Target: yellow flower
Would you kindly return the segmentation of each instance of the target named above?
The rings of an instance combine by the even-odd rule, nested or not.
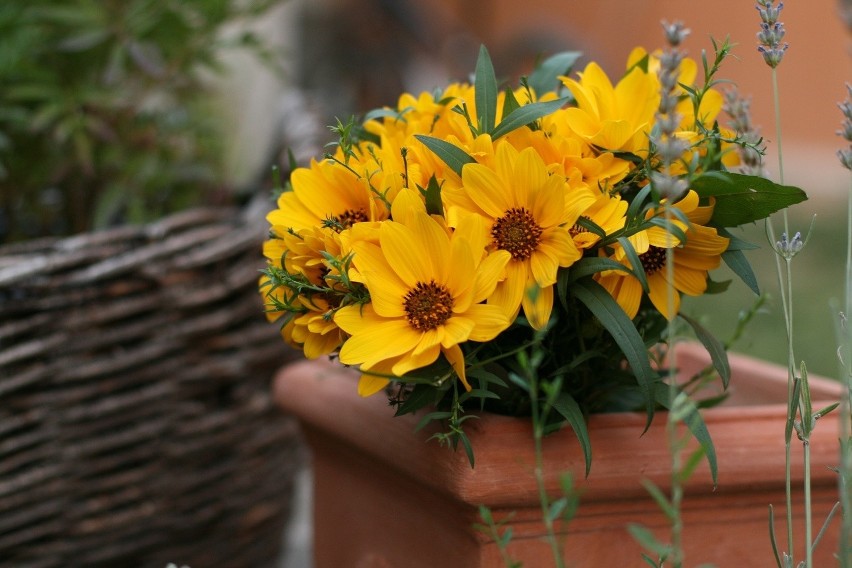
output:
[[[691,189],[684,198],[672,206],[683,212],[690,222],[688,226],[675,218],[672,224],[685,231],[686,241],[681,244],[673,234],[658,226],[641,231],[629,238],[642,264],[648,286],[648,296],[655,308],[670,320],[680,311],[680,293],[695,296],[701,295],[706,289],[708,272],[720,266],[721,254],[727,250],[729,240],[718,235],[716,229],[704,226],[712,216],[712,206],[699,207],[699,196]],[[639,309],[643,293],[640,281],[634,276],[622,271],[605,271],[595,277],[632,319]],[[668,282],[666,274],[667,248],[674,248],[674,282]],[[615,244],[613,258],[629,267],[630,263],[623,248]],[[674,306],[668,306],[668,290],[671,285],[674,289]],[[660,211],[648,215],[659,215]]]
[[[648,151],[649,135],[660,100],[659,83],[656,77],[635,66],[614,86],[597,63],[591,62],[579,75],[579,81],[563,76],[562,81],[576,99],[577,107],[565,109],[565,116],[574,132],[583,139],[598,148],[614,152],[629,152],[645,158]]]
[[[286,316],[281,332],[285,341],[291,346],[302,349],[306,357],[310,359],[329,354],[336,350],[342,342],[342,335],[332,319],[334,309],[338,307],[339,297],[331,293],[336,288],[345,293],[340,284],[340,270],[328,258],[336,258],[342,261],[343,254],[339,235],[333,229],[315,227],[302,230],[301,234],[287,233],[282,237],[270,239],[264,243],[263,250],[270,266],[284,271],[292,280],[305,285],[305,293],[286,285],[273,286],[269,275],[262,276],[259,283],[260,291],[264,296],[267,318],[272,322]]]
[[[582,256],[567,230],[576,223],[579,211],[572,216],[567,205],[574,195],[586,196],[568,191],[564,176],[549,173],[543,161],[532,147],[519,152],[510,144],[505,142],[498,145],[493,169],[480,164],[467,164],[462,171],[462,186],[477,208],[467,213],[487,218],[492,248],[509,252],[512,259],[507,266],[507,275],[488,302],[501,306],[512,320],[522,306],[529,323],[536,329],[542,329],[549,319],[553,303],[553,288],[559,267],[570,266]]]
[[[483,221],[475,217],[468,218],[450,234],[445,226],[428,215],[418,197],[414,199],[401,198],[394,203],[394,218],[402,221],[384,221],[379,230],[379,245],[364,240],[353,243],[355,264],[370,293],[370,304],[344,306],[335,313],[334,322],[350,335],[339,352],[341,363],[360,366],[362,374],[358,392],[364,396],[375,393],[388,383],[388,378],[371,373],[387,373],[397,376],[431,364],[443,353],[466,388],[470,389],[466,377],[464,356],[459,344],[469,341],[489,341],[509,326],[510,320],[499,307],[482,303],[494,290],[510,257],[509,253],[500,251],[486,256]],[[402,211],[402,203],[419,205]]]
[[[313,160],[309,168],[297,168],[291,175],[292,191],[282,193],[278,200],[278,208],[270,212],[267,217],[274,233],[281,236],[291,229],[298,232],[306,228],[328,226],[340,231],[360,222],[382,220],[388,218],[388,210],[381,198],[372,190],[366,176],[357,174],[341,164],[328,160],[318,162]]]
[[[341,331],[333,320],[334,307],[329,304],[327,300],[316,295],[309,299],[300,295],[297,300],[305,309],[300,313],[294,313],[281,330],[282,337],[291,346],[302,349],[306,358],[313,359],[333,353],[340,345],[343,339]]]
[[[605,234],[609,235],[623,228],[626,221],[626,214],[629,204],[619,196],[601,193],[591,205],[581,210],[579,217],[590,220],[603,230]],[[569,231],[578,249],[588,249],[598,242],[602,238],[597,234],[590,231],[576,222]]]

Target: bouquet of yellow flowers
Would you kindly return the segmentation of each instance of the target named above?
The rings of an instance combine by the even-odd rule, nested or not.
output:
[[[655,408],[671,403],[658,348],[667,344],[671,320],[685,321],[708,350],[724,383],[728,372],[724,346],[694,320],[680,313],[680,297],[723,292],[729,283],[713,281],[708,274],[724,261],[755,292],[757,282],[742,251],[752,247],[728,229],[756,221],[807,198],[801,190],[735,171],[742,153],[760,151],[754,142],[718,123],[724,100],[714,77],[730,46],[714,44],[715,58],[698,63],[677,52],[649,53],[639,47],[629,54],[624,74],[614,83],[594,61],[572,75],[579,53],[567,52],[548,57],[514,88],[500,88],[486,49],[481,48],[472,84],[455,83],[433,93],[403,94],[395,107],[371,111],[361,121],[337,122],[334,150],[305,167],[295,169],[268,218],[272,230],[263,250],[269,263],[260,280],[270,320],[281,322],[283,339],[311,358],[336,355],[341,363],[360,369],[359,393],[365,397],[385,390],[399,415],[430,407],[423,421],[442,420],[449,430],[439,437],[472,452],[462,427],[470,408],[519,415],[530,413],[531,399],[544,400],[550,409],[547,428],[570,424],[590,457],[583,415],[604,410],[642,410],[651,421]]]

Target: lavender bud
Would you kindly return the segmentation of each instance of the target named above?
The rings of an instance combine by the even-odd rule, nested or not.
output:
[[[852,149],[847,149],[845,150],[838,150],[837,154],[842,166],[847,169],[852,170]]]
[[[651,182],[661,199],[668,199],[675,203],[688,189],[688,184],[686,180],[670,176],[661,172],[651,172]]]
[[[765,61],[770,67],[774,68],[778,66],[783,58],[784,54],[789,46],[785,43],[784,45],[778,48],[769,48],[762,46],[758,46],[758,50],[762,55]]]
[[[783,8],[783,2],[779,2],[778,6],[773,6],[773,0],[757,0],[758,2],[757,9],[763,22],[769,25],[773,25],[778,20],[780,13]]]
[[[669,23],[664,20],[661,23],[663,27],[666,40],[672,47],[676,47],[680,45],[690,33],[690,30],[684,27],[683,23],[679,21],[675,21],[674,23]]]
[[[781,236],[780,240],[776,242],[776,249],[779,254],[786,258],[791,258],[794,256],[803,248],[804,244],[802,240],[800,232],[796,232],[791,241],[789,240],[785,231]]]

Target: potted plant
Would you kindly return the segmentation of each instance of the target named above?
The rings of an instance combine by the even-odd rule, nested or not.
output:
[[[686,550],[716,562],[741,561],[744,549],[755,550],[754,537],[768,545],[764,498],[785,499],[784,480],[774,489],[772,476],[744,462],[742,452],[762,460],[765,449],[783,457],[794,427],[806,441],[808,459],[830,464],[837,453],[835,432],[812,436],[812,423],[829,411],[841,390],[782,368],[779,404],[765,413],[750,406],[712,408],[726,398],[725,388],[749,390],[748,373],[727,359],[726,346],[680,310],[680,296],[723,293],[729,283],[714,281],[709,274],[724,261],[748,287],[758,288],[743,251],[751,247],[732,231],[806,199],[802,190],[734,171],[761,150],[749,133],[723,128],[717,119],[724,102],[716,77],[731,45],[713,42],[713,54],[697,64],[682,53],[683,26],[666,24],[667,51],[633,50],[619,80],[612,80],[594,61],[573,74],[576,52],[547,58],[515,88],[499,87],[486,48],[481,49],[472,84],[456,83],[434,93],[403,94],[395,107],[368,113],[363,122],[337,123],[337,149],[294,173],[269,218],[272,237],[263,248],[269,263],[260,283],[270,319],[281,321],[283,338],[313,360],[330,355],[358,371],[357,393],[364,398],[384,391],[387,401],[354,403],[353,373],[334,366],[301,364],[282,372],[276,385],[279,403],[300,417],[315,453],[319,565],[487,566],[544,560],[620,566],[641,553],[620,544],[628,520],[644,523],[630,529],[655,566],[669,558],[678,567]],[[810,480],[809,508],[835,503],[836,473]],[[734,502],[761,499],[760,533],[723,500],[728,490]],[[695,546],[719,522],[740,545]],[[768,444],[773,435],[754,433],[758,421],[776,420],[781,451]],[[686,519],[700,519],[697,538],[682,530]],[[660,543],[659,528],[671,524],[671,543]],[[445,457],[429,438],[460,451]],[[722,465],[741,483],[723,486]],[[704,353],[678,341],[689,332]],[[684,487],[697,490],[694,501],[684,500]],[[720,390],[706,390],[715,376]]]

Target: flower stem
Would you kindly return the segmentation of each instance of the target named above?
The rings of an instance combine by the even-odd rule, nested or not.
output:
[[[538,378],[536,369],[530,369],[528,374],[530,394],[533,430],[535,458],[534,474],[537,486],[543,521],[545,525],[547,540],[550,546],[556,568],[565,568],[561,543],[555,532],[553,520],[550,513],[550,500],[546,489],[544,477],[544,464],[542,443],[544,435],[544,428],[543,419],[539,405]]]
[[[683,563],[682,537],[683,525],[681,514],[681,508],[683,497],[683,490],[681,479],[682,458],[681,453],[681,442],[678,436],[677,425],[677,415],[675,403],[678,393],[676,381],[676,354],[674,348],[676,341],[676,332],[673,318],[669,318],[667,324],[667,335],[669,343],[669,395],[671,408],[667,420],[667,437],[672,460],[671,477],[671,506],[672,516],[670,520],[671,526],[671,565],[675,568],[680,568]],[[674,243],[668,243],[666,250],[666,276],[668,284],[667,289],[667,303],[668,313],[675,314],[675,290]],[[671,200],[665,200],[665,219],[667,230],[672,226]],[[668,238],[672,240],[672,234],[669,229]]]
[[[810,448],[809,439],[803,440],[804,454],[804,489],[805,527],[806,542],[805,543],[806,567],[813,567],[813,554],[812,517],[811,494],[811,469]]]

